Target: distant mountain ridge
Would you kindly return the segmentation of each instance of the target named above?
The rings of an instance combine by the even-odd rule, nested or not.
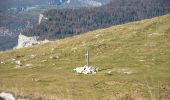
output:
[[[0,11],[4,11],[5,9],[5,11],[11,8],[18,8],[30,6],[41,5],[61,5],[65,3],[66,4],[71,4],[69,5],[67,6],[71,6],[70,5],[77,7],[75,6],[93,6],[105,4],[109,2],[110,1],[112,0],[104,0],[106,1],[98,0],[0,0]],[[66,5],[65,7],[67,7]]]
[[[0,5],[3,6],[1,5],[9,7],[20,6],[29,5],[29,6],[33,5],[37,5],[52,4],[60,4],[65,2],[66,1],[68,0],[7,0],[3,1],[5,0],[0,0]]]

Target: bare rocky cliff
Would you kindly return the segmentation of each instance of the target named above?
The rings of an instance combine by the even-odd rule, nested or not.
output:
[[[18,38],[18,44],[16,48],[30,47],[34,45],[43,44],[49,42],[48,40],[40,41],[38,41],[38,38],[40,37],[36,36],[30,37],[20,34]]]

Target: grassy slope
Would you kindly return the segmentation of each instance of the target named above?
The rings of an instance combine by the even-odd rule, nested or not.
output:
[[[9,91],[13,92],[18,95],[22,95],[27,96],[34,97],[40,96],[45,98],[49,97],[57,99],[66,99],[73,100],[77,99],[80,100],[85,99],[100,100],[107,99],[105,100],[122,99],[131,99],[133,98],[138,100],[141,99],[157,99],[161,97],[167,98],[169,97],[168,93],[170,93],[170,60],[170,15],[166,15],[160,17],[137,22],[127,24],[123,25],[114,26],[109,28],[92,31],[85,34],[64,39],[38,46],[10,51],[4,53],[0,53],[0,60],[7,64],[0,64],[0,91]],[[101,71],[94,75],[86,75],[78,74],[72,71],[72,69],[78,66],[85,66],[85,54],[88,47],[91,55],[91,65],[99,67]],[[10,59],[14,58],[22,61],[22,65],[20,69],[15,69],[16,63]],[[26,64],[33,64],[32,68],[26,67]],[[56,59],[50,59],[51,56],[56,57]],[[123,72],[132,72],[131,74],[127,74]],[[31,55],[36,55],[35,57],[31,57]],[[47,60],[47,62],[43,62],[43,60]],[[112,74],[108,74],[109,71]]]

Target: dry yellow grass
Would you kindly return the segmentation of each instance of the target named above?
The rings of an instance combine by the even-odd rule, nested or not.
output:
[[[38,99],[36,98],[47,100],[51,98],[51,100],[129,100],[135,99],[136,100],[158,100],[164,98],[168,100],[170,97],[169,92],[170,94],[170,60],[170,15],[168,15],[136,22],[115,26],[109,28],[93,31],[80,35],[59,40],[42,45],[15,50],[8,51],[0,54],[0,77],[0,91],[8,91],[12,92],[18,96],[24,96],[33,99]],[[90,65],[98,67],[102,70],[94,75],[84,75],[73,72],[73,68],[85,65],[85,55],[87,48],[90,50]],[[22,65],[20,68],[16,69],[16,65],[15,61],[21,61]]]

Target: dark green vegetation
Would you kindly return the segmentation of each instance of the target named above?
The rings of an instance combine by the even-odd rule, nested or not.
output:
[[[170,98],[170,60],[170,15],[166,15],[161,17],[146,20],[138,22],[128,23],[129,24],[114,26],[109,28],[93,31],[80,35],[52,42],[42,45],[5,52],[0,54],[0,91],[9,91],[14,93],[18,96],[25,96],[33,99],[34,98],[45,99],[50,98],[53,100],[64,100],[62,99],[71,100],[121,100],[119,99],[128,100],[169,100]],[[73,68],[85,65],[85,55],[87,48],[89,48],[91,57],[90,64],[93,66],[99,67],[101,71],[94,75],[84,75],[73,72]],[[21,61],[21,66],[16,68],[16,61]]]
[[[67,0],[0,0],[0,51],[4,50],[11,49],[17,45],[17,43],[18,35],[24,31],[25,29],[29,29],[33,27],[36,24],[38,24],[38,19],[40,14],[50,9],[56,9],[73,8],[90,7],[94,5],[92,5],[87,4],[92,0],[71,0],[70,3],[67,3]],[[110,2],[110,0],[94,0],[100,2],[103,4],[105,4]]]
[[[112,2],[106,5],[100,7],[92,8],[71,9],[63,9],[51,10],[44,13],[45,17],[49,18],[47,19],[49,20],[45,20],[39,25],[38,25],[31,29],[26,30],[28,31],[23,32],[24,35],[29,36],[40,36],[42,40],[43,39],[52,39],[61,38],[78,34],[99,28],[110,27],[108,26],[114,25],[121,24],[125,23],[154,17],[155,16],[159,16],[170,12],[170,1],[168,0],[112,0]]]

